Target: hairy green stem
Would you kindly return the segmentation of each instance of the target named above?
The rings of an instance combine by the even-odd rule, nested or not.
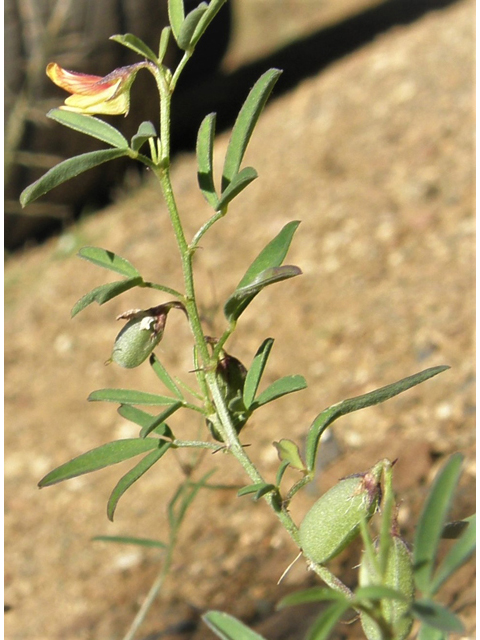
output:
[[[192,55],[194,50],[186,50],[184,54],[177,67],[170,82],[170,86],[172,93],[175,88],[178,80],[185,66]]]
[[[188,441],[174,440],[171,445],[175,448],[200,448],[213,450],[215,452],[223,448],[219,443],[200,441]]]
[[[197,372],[202,386],[207,385],[214,403],[215,413],[213,420],[228,450],[240,463],[254,484],[265,482],[262,476],[245,451],[239,440],[217,380],[215,368],[219,355],[218,347],[211,356],[202,328],[196,300],[192,262],[196,244],[189,245],[185,237],[170,178],[170,117],[171,95],[181,70],[188,60],[190,54],[186,53],[172,78],[168,82],[161,68],[156,69],[155,76],[160,95],[160,126],[162,146],[162,160],[153,170],[159,182],[166,203],[181,259],[185,291],[184,301],[200,364]],[[298,545],[298,529],[287,511],[278,508],[275,495],[271,492],[265,495],[266,500]],[[230,326],[223,336],[222,346],[233,330],[234,326]],[[196,242],[200,239],[197,233]]]
[[[185,295],[184,302],[192,331],[198,351],[204,367],[209,367],[211,364],[208,349],[201,325],[196,300],[193,275],[192,262],[192,254],[187,243],[175,200],[168,167],[166,168],[159,168],[155,172],[159,180],[166,203],[177,244],[180,253],[184,283],[185,289]]]
[[[234,455],[246,472],[253,483],[262,483],[264,479],[246,453],[240,442],[232,422],[217,380],[215,370],[215,362],[210,355],[201,324],[196,299],[192,263],[192,252],[187,243],[174,196],[168,166],[155,170],[166,202],[181,258],[185,290],[185,305],[196,347],[203,367],[202,376],[205,380],[211,393],[217,416],[216,426],[229,452]],[[271,492],[264,497],[298,545],[298,531],[295,524],[287,512],[276,507],[275,496]]]
[[[190,244],[190,249],[193,250],[197,248],[200,240],[207,231],[219,220],[224,217],[227,211],[226,207],[215,213],[198,231],[193,238]]]
[[[339,592],[344,594],[347,598],[352,599],[354,595],[352,591],[332,573],[328,570],[326,566],[319,564],[314,563],[310,563],[310,568],[321,577],[324,582],[331,588]]]
[[[170,141],[171,137],[170,130],[170,123],[171,119],[170,115],[171,101],[171,91],[164,70],[160,68],[156,68],[154,75],[156,80],[160,98],[160,130],[161,152],[161,159],[160,161],[162,165],[168,165],[170,161]]]
[[[237,323],[235,319],[234,321],[230,321],[229,327],[227,328],[217,342],[214,349],[213,358],[219,358],[222,351],[223,347],[227,341],[234,331]]]

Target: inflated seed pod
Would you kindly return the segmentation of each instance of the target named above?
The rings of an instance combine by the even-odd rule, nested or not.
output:
[[[381,612],[385,621],[393,630],[393,640],[405,640],[409,635],[413,622],[413,618],[408,612],[414,598],[415,587],[414,589],[413,567],[411,555],[406,543],[398,536],[394,534],[387,559],[386,571],[381,584],[396,589],[407,598],[406,602],[390,599],[381,600]],[[359,572],[359,586],[379,585],[379,581],[374,570],[371,565],[366,554],[364,554],[361,561]],[[368,640],[380,640],[384,637],[378,623],[365,613],[361,612],[361,623],[365,634]]]
[[[381,496],[380,477],[383,463],[379,463],[368,472],[345,478],[320,497],[303,519],[299,529],[300,541],[303,553],[312,563],[323,564],[338,555],[358,534],[360,530],[360,522],[364,518],[368,521],[374,514],[379,504]]]
[[[168,313],[171,308],[179,308],[185,311],[184,305],[175,301],[145,310],[137,309],[131,310],[121,314],[116,318],[129,320],[116,337],[111,357],[108,362],[112,361],[125,368],[134,368],[143,363],[162,339]]]

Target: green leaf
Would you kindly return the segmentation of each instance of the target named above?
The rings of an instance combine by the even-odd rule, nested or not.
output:
[[[439,603],[426,599],[422,600],[416,600],[412,606],[412,614],[419,619],[425,624],[441,631],[449,633],[462,633],[464,629],[463,625],[457,616]]]
[[[71,313],[72,318],[89,305],[94,302],[96,302],[101,305],[130,289],[136,286],[140,286],[143,282],[142,277],[133,277],[121,281],[117,281],[112,283],[101,285],[83,296],[73,307]]]
[[[96,166],[117,158],[128,155],[128,149],[107,149],[88,152],[68,159],[58,164],[48,171],[40,178],[25,189],[20,196],[20,204],[24,207],[49,191],[70,179]]]
[[[431,594],[437,593],[440,588],[447,579],[472,556],[475,550],[476,542],[476,518],[475,515],[471,517],[467,528],[449,551],[438,568],[434,576],[431,588]]]
[[[141,39],[131,33],[127,33],[122,35],[112,35],[109,39],[119,43],[128,48],[132,50],[141,56],[151,61],[155,64],[158,64],[158,59],[154,53]]]
[[[78,252],[78,256],[96,265],[118,273],[129,278],[136,278],[141,276],[137,269],[127,260],[111,251],[95,247],[84,247]]]
[[[249,141],[255,126],[267,100],[273,88],[281,73],[279,69],[271,69],[260,77],[250,92],[236,119],[231,135],[225,158],[222,177],[222,194],[237,175]]]
[[[229,319],[237,319],[239,316],[255,297],[258,293],[268,286],[302,274],[301,270],[297,266],[286,265],[285,266],[271,267],[260,273],[254,282],[244,287],[237,289],[226,302],[224,309]]]
[[[149,413],[139,409],[137,407],[130,405],[120,405],[117,411],[121,416],[133,423],[143,428],[148,426],[151,422],[154,416]]]
[[[175,38],[178,43],[178,39],[183,22],[185,17],[183,0],[168,0],[168,9],[169,21]]]
[[[212,610],[203,615],[202,618],[207,625],[217,636],[223,640],[265,640],[262,636],[256,633],[237,619],[226,613]]]
[[[255,169],[251,167],[246,167],[239,172],[239,173],[235,175],[230,183],[223,192],[216,206],[216,210],[224,209],[230,202],[254,180],[258,177],[258,175]]]
[[[345,601],[346,599],[342,593],[334,591],[333,589],[326,587],[313,587],[306,589],[297,591],[281,599],[277,605],[277,609],[282,609],[286,607],[302,604],[323,601]]]
[[[38,487],[50,486],[56,483],[81,475],[92,472],[123,461],[140,454],[153,449],[158,449],[161,443],[158,439],[149,439],[135,438],[114,441],[98,447],[83,454],[58,467],[49,473],[39,482]]]
[[[128,149],[128,142],[122,134],[114,127],[100,119],[96,118],[92,116],[61,109],[52,109],[47,113],[47,117],[70,128],[100,140],[114,147],[121,149]]]
[[[110,496],[107,506],[107,515],[109,520],[113,521],[116,508],[120,497],[163,456],[170,447],[172,443],[164,442],[159,448],[149,453],[134,467],[122,477],[113,490]]]
[[[451,456],[438,474],[425,502],[416,531],[413,556],[414,568],[414,575],[416,587],[425,595],[432,595],[434,585],[432,578],[439,543],[447,516],[460,476],[463,457],[458,453]]]
[[[277,235],[260,253],[247,270],[234,292],[227,301],[224,308],[224,312],[228,320],[236,320],[247,306],[259,290],[265,286],[262,282],[266,272],[270,269],[280,266],[285,258],[296,230],[300,221],[292,221],[283,227]],[[252,285],[255,291],[255,287],[260,287],[256,292],[246,289]]]
[[[156,355],[152,353],[149,359],[149,362],[153,370],[162,383],[175,395],[179,398],[183,400],[183,395],[181,391],[173,379],[162,364]]]
[[[158,417],[163,416],[163,412],[159,416],[155,416],[149,413],[139,409],[131,405],[121,405],[116,411],[123,417],[142,428],[141,436],[143,430],[148,430],[162,436],[173,439],[173,434],[169,427]]]
[[[162,64],[167,51],[170,39],[171,31],[171,27],[164,27],[161,32],[159,47],[158,64]]]
[[[268,483],[264,483],[264,485],[263,486],[259,488],[254,497],[254,500],[257,501],[261,499],[266,494],[277,490],[277,488],[274,484]]]
[[[168,439],[171,444],[175,438],[174,434],[170,428],[165,422],[161,422],[153,429],[152,433],[162,436],[162,440]]]
[[[301,471],[305,471],[305,465],[301,457],[298,445],[294,442],[288,439],[282,439],[278,442],[273,442],[273,444],[277,450],[280,461],[288,462],[289,465]]]
[[[272,347],[274,342],[274,338],[267,338],[261,345],[258,350],[247,373],[244,385],[243,398],[246,409],[249,409],[254,399],[260,382]]]
[[[262,482],[258,483],[244,487],[237,492],[237,496],[241,497],[255,493],[254,500],[257,501],[266,494],[273,491],[277,491],[277,486],[270,483]]]
[[[267,483],[263,482],[262,482],[254,484],[250,485],[249,485],[242,488],[237,492],[237,496],[240,497],[254,493],[256,493],[267,485]],[[267,486],[272,486],[274,485],[269,485]]]
[[[350,607],[350,603],[345,599],[343,601],[335,602],[327,607],[316,620],[310,628],[306,636],[306,640],[326,640],[329,638],[332,631],[340,619]]]
[[[191,40],[193,36],[198,24],[208,8],[207,3],[203,2],[189,13],[188,13],[183,22],[178,35],[177,43],[181,50],[186,50],[189,48]]]
[[[396,382],[362,395],[347,399],[329,407],[320,413],[315,419],[310,427],[306,442],[306,461],[308,470],[313,471],[315,467],[315,462],[320,438],[324,431],[338,418],[351,412],[359,410],[383,402],[448,369],[448,366],[437,366],[425,370]]]
[[[93,541],[99,541],[116,543],[121,544],[130,544],[134,545],[147,547],[160,548],[164,549],[168,547],[167,544],[157,540],[145,538],[140,538],[128,536],[116,536],[100,535],[92,538]]]
[[[201,477],[198,482],[194,482],[187,480],[182,483],[174,496],[170,501],[168,505],[168,511],[169,523],[172,530],[178,529],[182,522],[189,507],[193,502],[200,489],[205,488],[210,477],[214,474],[216,470],[212,469]]]
[[[262,406],[287,394],[295,392],[306,388],[307,384],[305,378],[300,375],[293,375],[289,376],[286,376],[274,382],[256,398],[250,407],[250,410],[253,411]]]
[[[287,461],[283,461],[279,466],[277,470],[275,483],[276,482],[276,487],[280,487],[283,477],[287,469],[290,465],[291,464]]]
[[[136,134],[132,137],[131,142],[131,147],[134,151],[138,152],[143,145],[149,138],[153,138],[157,137],[157,133],[155,128],[153,124],[149,121],[145,121],[140,124]]]
[[[243,298],[257,293],[265,287],[272,284],[303,274],[299,267],[292,265],[283,265],[276,267],[271,267],[260,273],[252,283],[236,291],[236,298]]]
[[[381,585],[371,585],[357,588],[355,592],[355,602],[370,601],[378,601],[385,599],[397,600],[403,602],[410,602],[410,599],[406,595],[399,591],[390,587]]]
[[[142,428],[140,433],[140,437],[144,438],[147,436],[155,429],[164,422],[174,413],[184,405],[181,401],[177,401],[151,420],[150,424]]]
[[[216,113],[211,113],[204,118],[199,128],[196,146],[196,151],[198,170],[197,174],[199,187],[203,195],[209,204],[217,211],[218,199],[215,189],[213,171],[213,148],[215,132],[216,118]]]
[[[301,222],[297,221],[293,221],[286,224],[273,240],[269,242],[265,248],[260,253],[251,265],[239,283],[237,288],[242,288],[254,283],[260,274],[266,270],[273,267],[277,267],[281,265],[286,256],[295,232]]]
[[[417,637],[417,640],[448,640],[448,634],[447,634],[440,630],[425,624],[421,624]]]
[[[140,391],[120,389],[107,389],[98,390],[91,393],[88,397],[88,401],[105,401],[128,405],[139,405],[158,406],[173,405],[178,402],[176,398],[169,397]]]
[[[226,0],[210,0],[207,11],[203,15],[200,20],[190,41],[190,47],[194,48],[205,31],[218,12],[221,8],[223,4],[225,4]]]

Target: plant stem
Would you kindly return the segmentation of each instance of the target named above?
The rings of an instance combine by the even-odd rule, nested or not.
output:
[[[161,152],[161,164],[165,164],[168,165],[170,161],[170,140],[171,136],[170,131],[171,114],[170,116],[171,100],[171,91],[164,71],[160,68],[156,68],[154,74],[158,89],[160,98],[160,130]]]
[[[189,246],[185,237],[171,182],[170,171],[170,116],[171,94],[179,73],[178,67],[172,80],[168,81],[161,69],[157,69],[155,75],[160,95],[160,126],[162,145],[162,160],[153,170],[158,179],[166,203],[181,259],[185,291],[184,303],[195,343],[195,347],[200,361],[198,371],[201,385],[207,384],[214,404],[215,414],[209,417],[214,423],[228,450],[240,463],[254,484],[265,482],[258,470],[246,453],[240,442],[218,383],[215,370],[219,355],[218,348],[211,357],[202,327],[196,300],[192,263],[196,245]],[[287,511],[278,508],[275,495],[270,492],[265,495],[266,500],[298,546],[298,529]],[[231,326],[224,335],[226,340],[235,326]],[[179,66],[186,64],[189,56],[185,55]],[[208,407],[208,398],[204,399]],[[196,240],[200,239],[197,233]]]
[[[178,211],[170,178],[169,166],[155,169],[166,202],[181,259],[185,290],[185,296],[184,300],[197,351],[199,355],[203,369],[201,376],[206,382],[211,393],[216,412],[212,420],[220,433],[229,452],[234,455],[246,472],[253,483],[263,483],[264,479],[246,453],[239,440],[217,381],[215,369],[216,362],[210,356],[201,324],[196,300],[192,264],[193,253],[188,246]],[[276,507],[274,494],[268,493],[265,498],[294,540],[298,545],[298,529],[287,511],[280,510]]]
[[[169,168],[158,168],[155,172],[159,180],[166,203],[177,244],[180,253],[185,290],[185,305],[190,324],[197,348],[202,361],[203,366],[207,367],[211,366],[209,353],[201,325],[196,301],[192,265],[192,254],[187,243],[179,215],[171,183]]]
[[[225,216],[228,209],[224,208],[214,214],[198,231],[193,238],[190,244],[190,250],[196,249],[200,240],[207,231],[219,220]]]
[[[215,452],[221,449],[223,447],[219,443],[200,441],[188,441],[174,440],[172,444],[175,448],[197,448],[210,449]]]
[[[193,51],[188,49],[184,54],[177,67],[170,82],[171,91],[173,92],[181,73],[182,73],[183,69],[192,55]]]
[[[353,592],[342,582],[323,565],[312,563],[308,566],[316,572],[327,585],[336,591],[344,594],[348,598],[353,598]]]
[[[165,561],[156,579],[152,585],[147,595],[123,640],[133,640],[137,632],[145,619],[146,616],[154,601],[158,595],[169,572],[173,559],[173,555],[175,544],[170,544],[167,549]]]
[[[187,478],[179,487],[174,497],[169,504],[169,520],[170,526],[169,543],[167,547],[165,559],[162,567],[155,581],[152,585],[129,630],[123,640],[134,640],[135,635],[143,622],[148,612],[159,593],[169,573],[178,539],[178,534],[186,511],[200,489],[205,486],[205,482],[215,472],[211,471],[203,477],[202,481],[198,483],[193,483]],[[175,511],[176,502],[182,498],[178,511]]]
[[[183,294],[169,287],[162,285],[146,281],[144,281],[140,286],[157,290],[167,293],[183,301]]]
[[[235,329],[237,324],[237,320],[231,320],[229,327],[225,330],[223,334],[216,343],[213,355],[214,358],[219,357],[222,351],[224,345],[228,339]]]

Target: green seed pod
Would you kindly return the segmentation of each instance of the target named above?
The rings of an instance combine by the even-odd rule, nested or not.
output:
[[[179,308],[185,311],[184,305],[175,301],[145,310],[137,309],[128,311],[120,315],[116,319],[127,319],[127,323],[116,337],[111,357],[108,362],[112,361],[125,368],[133,368],[138,366],[146,360],[161,340],[163,336],[167,315],[171,308]]]
[[[116,337],[111,357],[112,361],[125,368],[133,368],[138,366],[146,360],[163,337],[163,332],[165,324],[166,316],[163,316],[163,322],[158,323],[159,318],[149,315],[145,312],[138,313],[127,323]]]
[[[216,378],[223,397],[225,400],[235,430],[239,433],[247,421],[249,416],[243,401],[243,391],[247,370],[243,364],[236,358],[223,351],[223,357],[219,362],[216,369]],[[222,441],[219,433],[211,421],[207,419],[207,424],[214,438],[219,441]]]
[[[306,515],[299,528],[300,541],[303,553],[312,563],[323,564],[338,555],[358,534],[360,530],[360,522],[364,518],[368,521],[374,514],[380,501],[381,491],[379,481],[382,469],[380,462],[368,472],[345,478],[327,492],[317,501]]]
[[[415,587],[414,589],[413,567],[411,555],[406,543],[399,537],[394,534],[387,559],[386,571],[381,584],[395,589],[403,594],[409,600],[405,602],[389,599],[382,600],[380,604],[381,613],[386,623],[393,631],[393,640],[405,640],[409,635],[413,622],[413,618],[408,612],[414,598]],[[360,586],[379,584],[379,580],[366,554],[364,554],[359,568],[359,582]],[[382,640],[384,635],[377,622],[367,614],[362,611],[361,616],[362,627],[368,640]]]

